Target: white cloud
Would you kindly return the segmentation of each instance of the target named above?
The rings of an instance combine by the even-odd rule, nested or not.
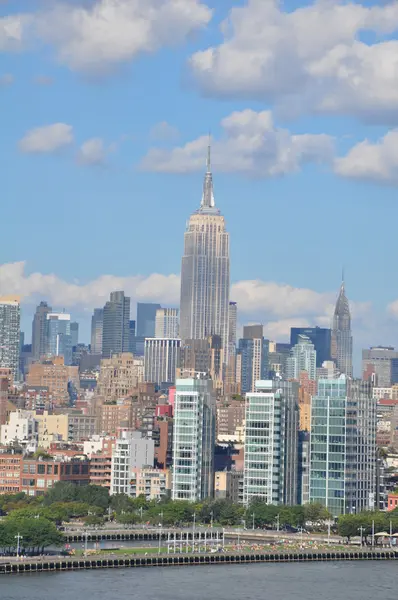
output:
[[[309,162],[325,162],[331,160],[333,153],[333,138],[324,134],[316,135],[307,134],[295,135],[286,130],[274,126],[271,111],[256,112],[248,109],[240,112],[234,112],[222,120],[223,136],[218,140],[212,141],[212,163],[217,171],[242,173],[257,177],[271,177],[299,171],[302,165]],[[189,172],[203,169],[208,141],[208,136],[202,136],[182,146],[171,150],[152,147],[142,161],[141,168],[150,171],[177,173]]]
[[[73,70],[94,73],[106,72],[114,66],[131,61],[141,53],[151,53],[165,46],[171,46],[181,43],[194,31],[207,25],[213,13],[201,0],[97,0],[93,2],[74,1],[70,3],[54,0],[43,9],[30,14],[10,16],[0,20],[0,48],[7,49],[21,48],[31,41],[39,41],[54,47],[59,61]]]
[[[165,121],[163,121],[156,124],[151,128],[150,133],[150,138],[157,141],[172,141],[176,140],[179,136],[179,132],[177,128]]]
[[[106,164],[107,155],[109,151],[106,147],[103,140],[100,138],[91,138],[83,143],[80,148],[77,157],[79,163],[83,165],[95,165],[100,166]]]
[[[221,30],[224,40],[218,45],[196,53],[189,59],[193,76],[205,94],[234,98],[247,98],[276,103],[279,108],[289,113],[308,112],[347,113],[385,120],[398,119],[398,87],[396,83],[398,64],[398,40],[388,38],[398,30],[398,1],[380,6],[366,7],[359,3],[336,0],[319,0],[290,12],[283,9],[283,3],[278,0],[249,0],[242,6],[232,8],[226,21],[222,25]],[[365,43],[362,33],[372,32]]]
[[[365,140],[359,143],[352,148],[345,157],[336,159],[335,164],[335,172],[344,177],[365,180],[372,180],[391,184],[398,185],[398,129],[387,132],[385,136],[375,143]]]
[[[14,77],[12,74],[8,73],[1,75],[0,76],[0,88],[3,87],[7,87],[13,84],[14,82]]]
[[[73,143],[73,129],[70,125],[62,123],[56,123],[54,124],[38,127],[27,132],[24,137],[20,140],[19,145],[20,150],[25,153],[52,153],[60,150]]]

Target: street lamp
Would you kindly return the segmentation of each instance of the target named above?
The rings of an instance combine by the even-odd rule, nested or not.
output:
[[[16,555],[17,559],[19,558],[20,548],[20,540],[23,539],[23,536],[19,534],[19,531],[18,533],[15,537],[16,540],[17,538],[17,551]]]
[[[192,549],[194,553],[195,551],[195,535],[196,517],[196,511],[194,511],[193,516],[193,523],[192,540]]]
[[[159,514],[160,518],[161,516],[161,521],[159,525],[160,528],[159,533],[159,540],[158,553],[159,555],[161,551],[161,547],[162,529],[163,516],[163,512],[162,510]]]
[[[358,531],[360,531],[360,538],[361,548],[363,545],[363,532],[365,528],[362,526],[358,528]]]

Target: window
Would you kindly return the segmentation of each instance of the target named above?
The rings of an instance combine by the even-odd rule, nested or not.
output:
[[[37,468],[37,473],[40,474],[45,474],[45,467],[47,467],[43,464],[39,464]]]
[[[45,486],[45,479],[37,479],[37,487],[42,488],[46,487]]]

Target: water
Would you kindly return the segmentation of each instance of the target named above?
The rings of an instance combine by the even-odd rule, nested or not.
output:
[[[387,600],[397,600],[396,580],[398,572],[398,562],[354,562],[350,563],[280,564],[154,568],[91,571],[0,576],[0,600],[77,600],[88,598],[99,600],[112,600],[119,598],[130,600],[202,600],[207,597],[213,600],[286,600],[290,598],[297,600]]]

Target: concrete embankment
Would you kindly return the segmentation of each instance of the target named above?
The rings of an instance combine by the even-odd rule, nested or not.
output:
[[[0,574],[13,574],[47,572],[58,572],[112,568],[155,567],[206,565],[262,563],[281,563],[298,562],[302,563],[324,561],[363,561],[398,560],[398,551],[383,549],[384,550],[359,551],[315,551],[268,553],[257,552],[221,553],[201,555],[197,554],[179,555],[158,555],[135,557],[128,557],[96,556],[88,558],[67,558],[35,560],[31,559],[18,562],[14,561],[0,563]]]

